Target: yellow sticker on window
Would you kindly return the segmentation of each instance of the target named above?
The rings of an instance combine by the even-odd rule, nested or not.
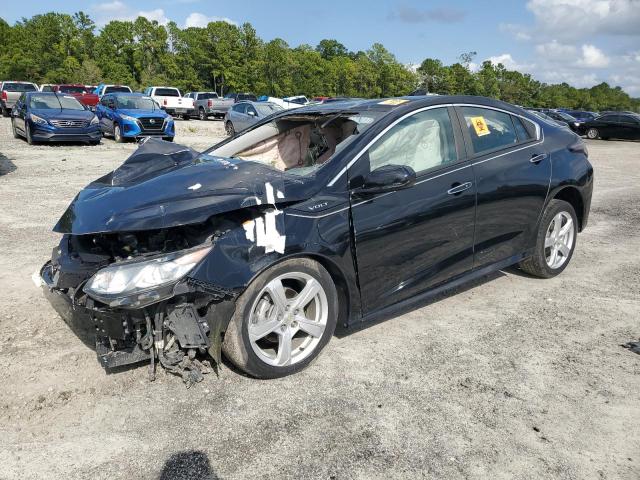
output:
[[[391,98],[393,99],[388,99],[378,103],[381,105],[399,105],[408,102],[408,100],[404,99],[395,99]]]
[[[482,136],[490,134],[490,131],[486,123],[485,119],[481,115],[476,117],[471,117],[470,120],[474,128],[475,132],[477,136]]]

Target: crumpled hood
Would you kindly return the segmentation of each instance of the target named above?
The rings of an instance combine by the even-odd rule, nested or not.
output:
[[[288,176],[261,163],[217,157],[198,153],[190,148],[151,138],[142,145],[117,169],[90,184],[79,193],[56,224],[53,230],[60,233],[87,234],[158,229],[206,221],[212,215],[266,203],[273,204],[303,200],[308,196],[296,192],[305,192],[304,182]],[[276,192],[267,199],[269,191]]]

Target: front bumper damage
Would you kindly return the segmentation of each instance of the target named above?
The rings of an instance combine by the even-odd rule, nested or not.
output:
[[[222,335],[233,309],[235,295],[231,292],[187,278],[171,286],[171,290],[159,302],[137,308],[111,307],[92,298],[82,290],[89,277],[103,265],[99,263],[89,265],[68,249],[69,239],[65,236],[49,261],[40,269],[40,281],[46,298],[72,331],[88,346],[95,349],[99,363],[108,370],[149,361],[150,380],[154,380],[157,362],[161,364],[166,370],[180,376],[188,387],[202,380],[204,375],[213,371],[217,373],[220,365]],[[213,367],[209,359],[202,359],[208,355],[213,361]]]

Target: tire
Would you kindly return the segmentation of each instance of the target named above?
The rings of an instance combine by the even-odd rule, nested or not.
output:
[[[33,140],[30,127],[28,122],[26,120],[25,122],[25,138],[28,144],[30,145],[34,145],[35,142]]]
[[[2,105],[1,108],[1,112],[3,117],[5,117],[5,118],[10,116],[10,111],[11,110],[7,109],[5,105]]]
[[[122,143],[124,142],[124,138],[121,133],[121,130],[119,124],[115,123],[114,122],[113,132],[114,136],[114,140],[118,143]]]
[[[235,134],[235,130],[233,125],[231,121],[227,121],[225,125],[225,129],[228,136],[234,136]]]
[[[549,203],[542,217],[536,239],[535,249],[532,256],[520,262],[519,266],[522,270],[531,275],[542,278],[551,278],[561,273],[568,265],[575,250],[578,226],[576,214],[572,205],[565,201],[554,199]],[[567,229],[566,233],[562,235],[563,229]],[[560,236],[555,236],[557,231]]]
[[[336,327],[338,312],[338,297],[335,285],[326,269],[312,259],[296,258],[283,261],[260,274],[237,299],[235,310],[224,337],[222,350],[226,357],[237,367],[253,377],[265,379],[282,377],[301,371],[315,359],[330,339]],[[307,295],[304,309],[297,309],[295,302],[303,300],[298,293],[310,288],[316,293],[310,300]],[[274,302],[269,291],[280,292],[282,301]],[[248,335],[251,328],[253,340]],[[288,345],[288,349],[281,346]]]
[[[599,138],[600,135],[598,130],[595,128],[589,128],[586,133],[587,138],[592,139],[592,140],[595,139]]]
[[[96,146],[100,144],[100,140],[93,140],[88,142],[90,146]]]
[[[207,119],[207,116],[205,112],[204,108],[200,107],[198,112],[198,116],[199,120],[204,121],[208,120]]]
[[[20,138],[20,137],[15,127],[15,121],[12,117],[11,122],[13,137],[17,139]]]

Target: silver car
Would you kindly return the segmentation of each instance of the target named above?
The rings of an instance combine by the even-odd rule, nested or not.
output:
[[[23,92],[33,91],[37,91],[38,87],[34,83],[18,81],[4,81],[0,83],[0,108],[3,116],[8,118],[13,107]]]
[[[235,133],[245,129],[268,116],[283,110],[282,106],[269,102],[262,102],[242,101],[233,105],[227,112],[224,117],[225,129],[229,136],[235,135]]]

